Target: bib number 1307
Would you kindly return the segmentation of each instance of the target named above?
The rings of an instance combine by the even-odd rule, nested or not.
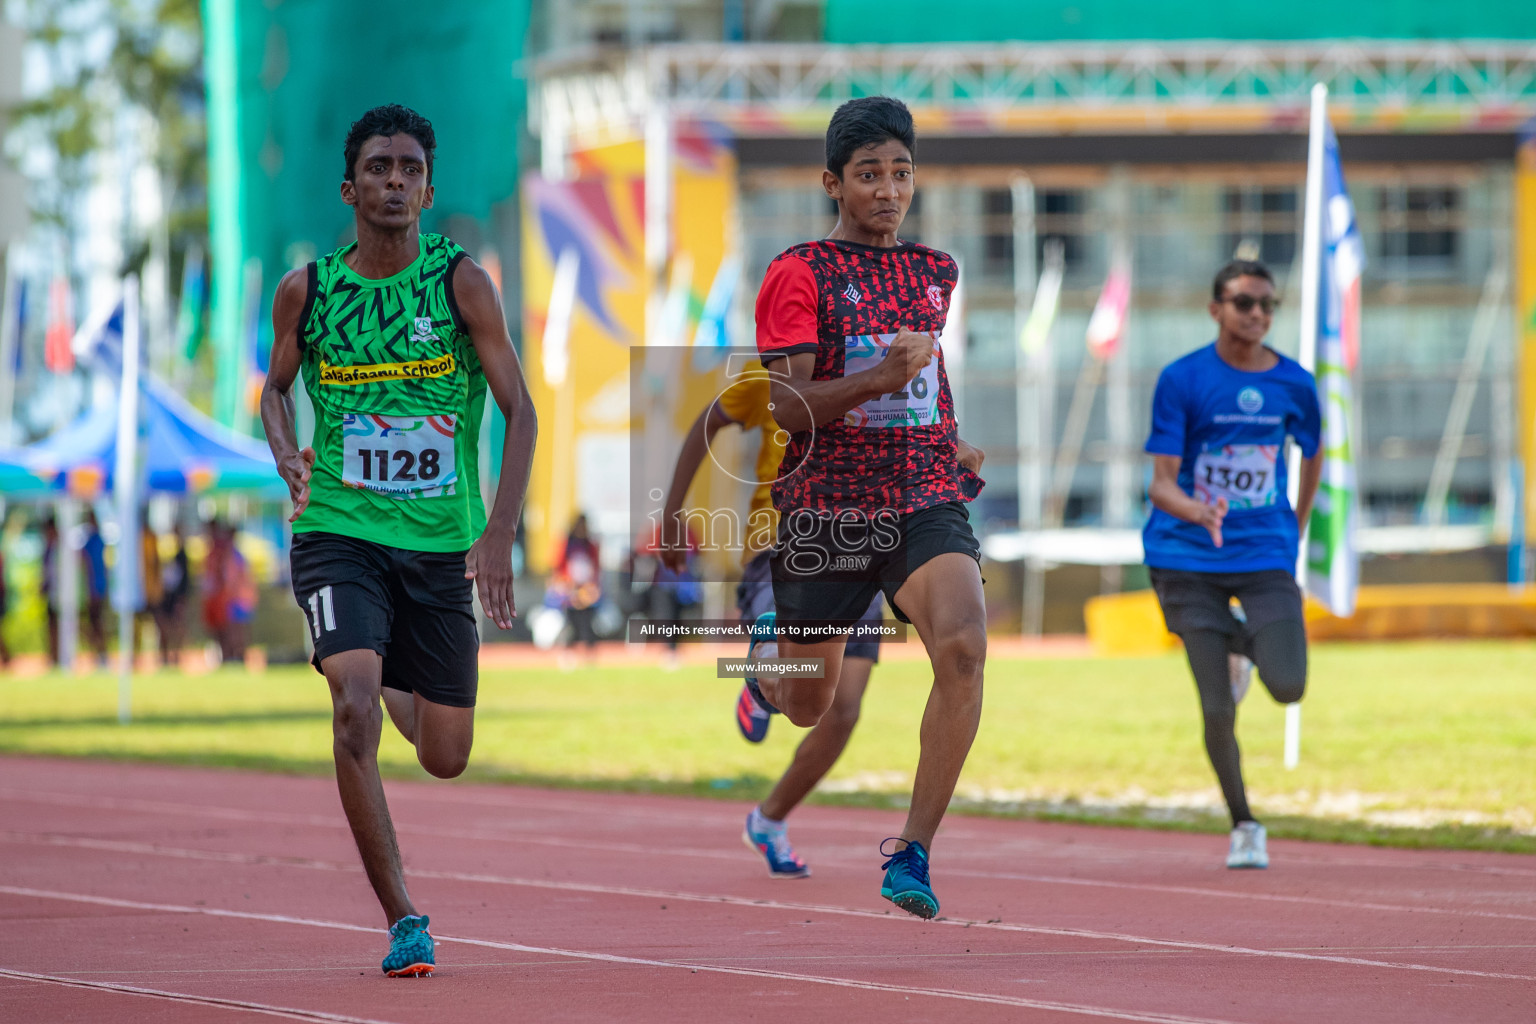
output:
[[[1194,469],[1194,496],[1206,504],[1213,504],[1224,497],[1231,509],[1259,508],[1275,504],[1277,499],[1276,463],[1280,450],[1276,445],[1228,445],[1202,452],[1198,457]]]
[[[456,482],[455,441],[457,418],[451,415],[425,416],[387,416],[371,414],[348,414],[343,417],[343,482],[347,485],[402,498],[424,496],[425,492],[443,493]]]

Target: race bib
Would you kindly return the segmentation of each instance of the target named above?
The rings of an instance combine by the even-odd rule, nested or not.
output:
[[[427,416],[360,414],[344,414],[342,421],[344,463],[342,477],[344,485],[370,490],[397,498],[427,497],[450,493],[457,480],[455,457],[456,415]]]
[[[1228,445],[1203,452],[1197,457],[1194,474],[1194,496],[1205,504],[1213,505],[1221,498],[1226,498],[1229,509],[1259,508],[1274,505],[1277,499],[1276,468],[1280,447],[1275,445]]]
[[[868,401],[848,411],[844,421],[851,426],[869,429],[934,425],[938,422],[940,346],[937,339],[934,343],[934,358],[903,389]],[[848,376],[877,366],[885,357],[896,334],[849,336],[845,340],[844,376]]]

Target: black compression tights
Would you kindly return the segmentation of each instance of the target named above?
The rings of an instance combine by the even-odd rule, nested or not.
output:
[[[1214,630],[1185,632],[1183,640],[1199,694],[1203,714],[1205,746],[1235,825],[1253,818],[1248,805],[1241,772],[1240,753],[1235,734],[1236,708],[1230,686],[1229,637]],[[1287,704],[1301,700],[1305,687],[1307,664],[1306,635],[1300,621],[1277,621],[1264,626],[1236,653],[1243,653],[1255,663],[1260,679],[1277,701]]]

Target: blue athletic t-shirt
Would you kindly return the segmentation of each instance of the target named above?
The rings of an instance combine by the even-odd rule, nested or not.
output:
[[[1226,496],[1229,508],[1222,527],[1223,547],[1216,549],[1206,528],[1154,508],[1143,532],[1145,563],[1151,567],[1191,571],[1233,573],[1276,569],[1295,570],[1299,529],[1288,495],[1284,439],[1291,436],[1308,459],[1315,455],[1320,442],[1320,411],[1313,375],[1282,354],[1277,365],[1264,372],[1242,372],[1225,363],[1212,343],[1175,361],[1162,371],[1152,400],[1152,430],[1144,449],[1150,454],[1181,457],[1178,487],[1209,505]]]

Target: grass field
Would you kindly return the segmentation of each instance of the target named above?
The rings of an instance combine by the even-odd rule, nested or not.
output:
[[[1239,727],[1251,800],[1276,836],[1536,852],[1536,644],[1485,642],[1422,642],[1374,645],[1332,644],[1314,648],[1299,768],[1287,772],[1281,764],[1283,713],[1257,684],[1240,711]],[[1227,827],[1201,743],[1197,701],[1181,655],[1141,659],[1011,659],[989,663],[984,721],[961,783],[958,806],[970,811],[1217,830]],[[729,718],[737,687],[698,664],[672,672],[637,664],[574,670],[488,670],[483,674],[473,764],[465,778],[697,793],[746,800],[761,794],[787,761],[800,733],[779,718],[760,748],[741,742]],[[0,680],[0,749],[5,752],[150,760],[321,774],[330,773],[329,706],[323,681],[307,667],[276,667],[255,675],[236,669],[198,677],[165,673],[137,677],[132,725],[116,724],[116,678],[47,676]],[[899,805],[917,760],[917,726],[929,679],[925,664],[906,660],[877,667],[855,737],[817,800]],[[424,777],[405,743],[387,727],[380,762],[395,777]]]

